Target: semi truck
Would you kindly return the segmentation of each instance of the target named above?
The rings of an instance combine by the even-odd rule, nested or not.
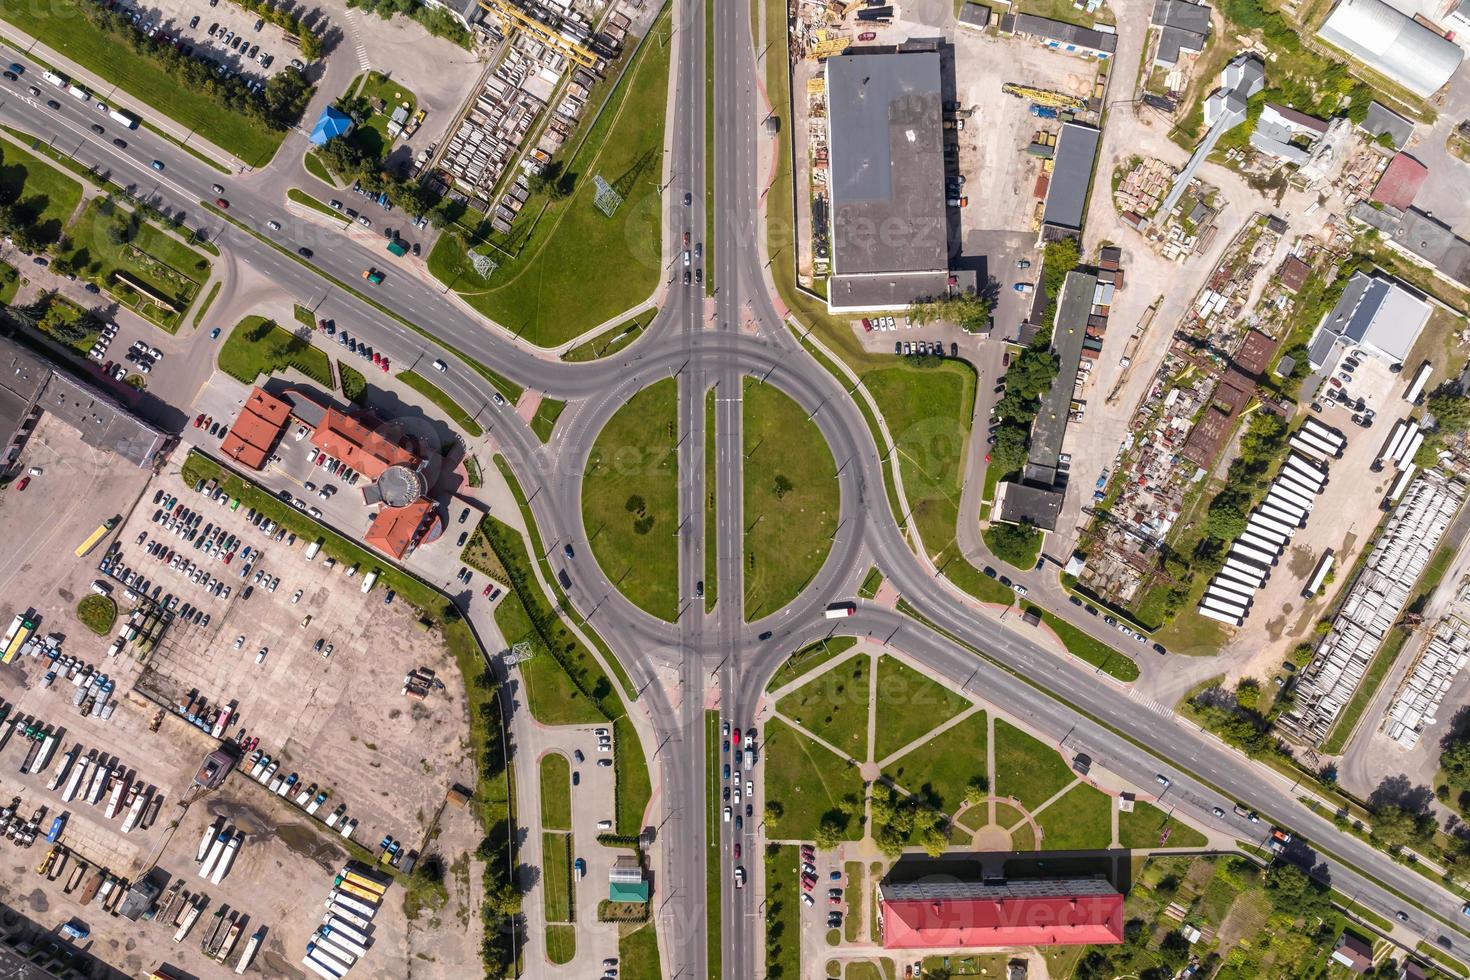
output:
[[[838,619],[848,617],[854,615],[856,608],[856,604],[850,601],[833,603],[827,606],[824,613],[825,618],[830,619]]]

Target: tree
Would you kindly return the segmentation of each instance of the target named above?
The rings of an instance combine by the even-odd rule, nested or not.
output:
[[[1007,475],[1019,472],[1026,462],[1027,454],[1028,431],[1022,426],[1008,422],[1001,425],[995,434],[995,443],[990,450],[990,465],[997,468],[997,472]]]
[[[639,494],[633,494],[628,497],[625,503],[625,509],[631,513],[642,513],[646,508],[646,501]]]
[[[1252,415],[1240,440],[1240,455],[1252,461],[1273,459],[1278,456],[1285,443],[1287,435],[1287,424],[1274,413],[1262,410]]]
[[[1432,839],[1437,824],[1432,814],[1425,812],[1414,812],[1399,806],[1390,804],[1378,807],[1373,812],[1371,838],[1391,848],[1424,846]]]
[[[300,33],[300,54],[304,60],[313,61],[321,57],[324,52],[324,42],[321,36],[311,29],[303,29]]]
[[[1207,512],[1205,524],[1207,533],[1212,537],[1222,541],[1231,541],[1240,535],[1246,528],[1247,518],[1235,501],[1223,492],[1211,502]]]
[[[841,842],[844,828],[839,814],[829,812],[822,817],[814,838],[817,847],[824,850],[829,850],[838,846]]]
[[[789,479],[783,474],[779,473],[775,475],[773,483],[773,492],[779,500],[792,490],[793,486]]]
[[[1470,780],[1470,732],[1461,732],[1446,744],[1440,756],[1440,764],[1452,781],[1461,782]]]
[[[1443,431],[1454,433],[1462,432],[1470,426],[1470,399],[1465,396],[1452,381],[1440,386],[1427,397],[1426,404],[1427,410],[1432,414],[1439,428]]]
[[[983,535],[985,543],[995,557],[1017,568],[1030,569],[1035,563],[1041,535],[1029,521],[1018,523],[996,523],[986,530]]]
[[[989,797],[989,787],[988,778],[982,774],[969,779],[964,792],[964,801],[971,806],[983,805]]]

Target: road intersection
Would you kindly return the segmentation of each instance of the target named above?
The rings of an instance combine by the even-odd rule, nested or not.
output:
[[[847,388],[804,353],[773,302],[762,241],[758,156],[766,145],[749,11],[744,5],[681,0],[675,6],[676,31],[664,209],[664,254],[675,257],[684,231],[712,245],[715,293],[670,279],[666,300],[642,337],[606,362],[562,363],[512,339],[425,279],[398,270],[372,298],[394,316],[322,276],[358,287],[362,268],[384,262],[380,247],[288,214],[270,167],[241,179],[229,178],[149,131],[130,133],[126,149],[89,135],[92,112],[69,99],[56,111],[12,88],[0,104],[0,123],[32,133],[166,208],[198,216],[215,183],[226,183],[232,223],[211,215],[210,236],[225,252],[401,363],[442,357],[453,366],[435,381],[484,426],[526,489],[550,561],[571,577],[570,600],[620,655],[656,735],[661,813],[655,822],[663,872],[657,904],[667,976],[706,976],[706,868],[704,708],[715,690],[722,716],[745,727],[757,723],[767,680],[793,650],[834,633],[871,637],[901,650],[967,690],[1005,702],[1068,752],[1081,751],[1142,787],[1164,772],[1172,781],[1160,805],[1250,843],[1260,843],[1265,827],[1228,815],[1235,800],[1293,828],[1317,849],[1307,856],[1347,896],[1387,918],[1407,909],[1411,920],[1398,931],[1470,956],[1458,897],[1336,826],[1301,802],[1304,791],[1179,720],[1151,709],[1085,665],[1049,651],[1003,621],[963,603],[913,552],[885,501],[881,453]],[[580,482],[595,439],[609,417],[642,387],[669,376],[679,380],[680,615],[674,624],[653,619],[621,595],[584,546],[563,561],[562,545],[585,543]],[[800,598],[758,622],[744,622],[741,387],[746,376],[776,385],[810,413],[838,464],[842,511],[830,555]],[[741,839],[748,875],[760,882],[760,850],[754,819],[740,830],[721,824],[721,973],[732,978],[763,975],[756,887],[735,891],[733,844]],[[545,445],[465,360],[577,406]],[[872,565],[929,624],[865,602],[851,618],[833,622],[821,615],[829,602],[851,599]],[[717,605],[707,616],[695,586],[705,576],[705,500],[714,492]],[[714,120],[705,119],[705,16],[714,15]],[[705,486],[705,397],[715,389],[715,487]],[[706,173],[705,133],[715,127],[714,175]],[[291,238],[272,245],[269,220],[281,220]],[[707,194],[714,194],[714,228],[703,228]],[[314,251],[310,261],[293,254],[303,244]]]

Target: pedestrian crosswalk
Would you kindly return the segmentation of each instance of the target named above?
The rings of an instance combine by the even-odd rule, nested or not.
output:
[[[361,16],[355,8],[347,8],[346,17],[349,22],[350,31],[360,69],[365,72],[371,68],[371,63],[368,56],[365,45],[358,30],[358,21]]]
[[[1136,686],[1128,689],[1127,696],[1131,699],[1156,713],[1167,716],[1173,714],[1173,710],[1167,705],[1142,693]]]

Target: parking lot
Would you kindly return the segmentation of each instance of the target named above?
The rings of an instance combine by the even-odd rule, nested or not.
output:
[[[135,25],[146,34],[153,30],[167,35],[186,46],[192,46],[194,55],[227,66],[235,72],[262,83],[272,75],[288,66],[297,55],[296,45],[288,40],[281,28],[264,21],[257,15],[232,3],[215,0],[166,0],[160,3],[121,4],[116,8],[135,18]]]

